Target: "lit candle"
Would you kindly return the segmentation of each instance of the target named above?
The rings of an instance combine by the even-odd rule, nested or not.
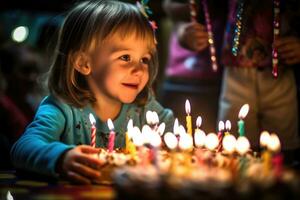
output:
[[[89,119],[92,126],[91,127],[91,141],[90,145],[95,148],[96,146],[96,121],[93,115],[93,114],[90,113],[89,115]]]
[[[240,120],[238,122],[238,132],[240,136],[245,136],[245,127],[244,120],[243,120],[246,116],[248,114],[249,108],[249,104],[244,104],[240,110],[239,115],[240,116],[238,116]]]
[[[156,166],[158,165],[157,160],[157,155],[159,146],[160,148],[161,142],[161,138],[159,134],[155,131],[152,131],[152,135],[150,139],[151,150],[150,148],[150,150],[152,154],[152,157],[151,155],[154,165]]]
[[[267,146],[270,139],[270,135],[269,132],[265,131],[263,131],[260,136],[260,146],[262,147],[263,151]]]
[[[178,141],[176,137],[173,133],[169,132],[167,132],[164,136],[164,140],[166,145],[170,150],[174,150],[177,146],[178,145]]]
[[[273,133],[270,135],[270,139],[268,144],[268,148],[273,152],[273,156],[272,160],[274,167],[274,171],[275,175],[277,178],[281,178],[282,172],[283,157],[281,153],[280,152],[281,146],[280,141],[277,135]]]
[[[171,151],[170,153],[171,157],[170,155],[171,163],[169,169],[170,172],[173,172],[175,165],[175,163],[176,155],[174,151],[177,147],[178,145],[178,141],[176,137],[173,133],[169,132],[167,132],[164,136],[164,141],[166,145],[170,150]]]
[[[194,138],[195,146],[199,148],[200,148],[204,147],[205,143],[206,135],[204,131],[200,129],[196,129],[195,131]]]
[[[236,151],[241,155],[240,160],[240,175],[243,176],[244,176],[245,171],[247,163],[247,160],[245,156],[244,155],[249,151],[250,147],[250,143],[248,139],[244,136],[239,136],[236,142]]]
[[[164,122],[162,123],[158,126],[157,132],[158,132],[160,136],[163,136],[165,129],[166,126]]]
[[[185,104],[185,108],[187,116],[186,117],[186,121],[187,133],[191,135],[192,137],[192,119],[190,114],[191,112],[191,106],[189,100],[186,100]]]
[[[148,161],[147,156],[148,158],[146,151],[144,154],[143,148],[144,150],[143,144],[144,146],[144,138],[139,129],[136,127],[138,129],[136,134],[133,137],[133,141],[134,145],[138,148],[138,156],[140,160],[141,165],[144,166],[146,165]]]
[[[268,149],[268,144],[270,141],[270,136],[269,132],[265,131],[263,131],[260,136],[260,145],[262,150],[261,155],[263,162],[263,169],[264,173],[266,176],[268,175],[271,168],[271,154],[269,150]]]
[[[218,133],[217,137],[218,135],[218,141],[219,141],[218,145],[217,150],[219,153],[222,149],[222,145],[223,133],[225,126],[224,122],[222,121],[220,121],[218,125],[218,131],[219,129]]]
[[[236,144],[236,149],[238,153],[242,156],[246,154],[249,151],[250,147],[250,143],[248,139],[244,136],[239,136],[241,137],[238,137]]]
[[[223,147],[226,152],[231,155],[235,150],[236,144],[236,138],[232,135],[225,135],[222,142]]]
[[[115,136],[114,127],[113,123],[111,119],[108,119],[107,122],[108,127],[110,131],[109,135],[108,146],[108,151],[111,152],[113,151],[114,147]]]
[[[180,136],[179,133],[179,123],[177,117],[174,122],[173,131],[174,134],[179,141]]]
[[[218,138],[216,134],[214,133],[210,133],[206,136],[205,141],[205,147],[211,151],[213,151],[217,148],[219,141],[218,143]]]
[[[130,135],[131,131],[133,128],[133,121],[131,118],[128,122],[127,127],[127,132],[125,134],[125,152],[128,153],[129,153],[130,149],[130,146],[132,135]]]
[[[181,136],[178,144],[180,149],[184,151],[187,151],[191,149],[193,145],[193,138],[188,134],[182,134]]]
[[[225,125],[225,131],[226,129],[225,135],[229,135],[230,134],[231,126],[231,122],[228,120],[226,120]]]

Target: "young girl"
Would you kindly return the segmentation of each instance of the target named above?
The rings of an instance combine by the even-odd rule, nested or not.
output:
[[[153,110],[158,113],[160,120],[167,124],[167,130],[172,130],[173,116],[172,112],[161,107],[151,94],[151,86],[157,71],[157,56],[154,32],[146,17],[133,5],[110,0],[100,0],[83,2],[70,11],[66,18],[61,31],[55,58],[51,70],[48,84],[50,93],[41,103],[34,120],[27,128],[24,134],[13,147],[11,153],[13,162],[16,168],[28,170],[39,173],[54,176],[62,175],[73,181],[81,183],[90,183],[101,176],[100,161],[89,155],[97,153],[98,149],[88,146],[91,141],[91,124],[89,120],[90,113],[97,117],[96,122],[97,131],[96,142],[96,147],[107,147],[109,130],[106,123],[109,118],[113,119],[116,134],[115,147],[124,148],[126,127],[129,119],[133,119],[134,125],[141,126],[146,123],[145,116],[146,111]]]

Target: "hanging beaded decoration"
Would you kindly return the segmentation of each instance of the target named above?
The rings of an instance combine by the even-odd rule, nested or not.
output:
[[[238,3],[237,11],[236,22],[234,30],[233,42],[232,49],[232,54],[235,56],[237,56],[239,49],[239,43],[242,25],[242,16],[244,8],[244,0],[239,0]]]
[[[213,71],[217,71],[218,67],[216,57],[216,53],[213,36],[212,27],[208,10],[208,7],[207,0],[203,0],[202,2],[204,11],[206,24],[208,35],[209,48],[210,52],[210,57]]]
[[[273,23],[273,37],[272,54],[272,73],[275,78],[279,77],[278,76],[278,50],[274,45],[275,41],[278,39],[280,32],[280,0],[274,0],[273,5],[273,16],[274,14]]]
[[[191,21],[193,22],[197,22],[197,15],[196,4],[194,0],[190,0],[189,3],[190,9],[190,13]]]
[[[217,71],[218,67],[216,59],[216,51],[215,49],[213,36],[212,27],[208,10],[207,1],[208,0],[203,0],[202,2],[205,15],[206,26],[208,34],[208,40],[210,53],[210,57],[213,71]],[[196,4],[194,0],[190,0],[189,3],[190,7],[190,11],[191,21],[193,22],[197,22],[197,15]]]

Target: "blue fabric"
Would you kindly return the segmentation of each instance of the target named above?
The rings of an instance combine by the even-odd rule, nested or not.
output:
[[[41,103],[33,121],[26,129],[24,135],[13,145],[11,152],[12,161],[15,167],[20,169],[27,170],[47,175],[56,176],[55,167],[57,161],[61,154],[79,144],[90,144],[91,135],[90,137],[91,124],[89,120],[89,114],[92,113],[96,119],[96,125],[97,129],[96,136],[96,147],[107,147],[109,130],[106,122],[101,121],[94,112],[90,105],[83,108],[76,108],[59,101],[52,96],[47,96]],[[174,119],[173,113],[169,109],[165,109],[151,96],[144,107],[140,107],[134,104],[124,104],[117,118],[113,121],[116,133],[115,148],[121,148],[125,146],[125,134],[129,119],[133,119],[134,126],[142,127],[146,122],[146,112],[149,110],[157,112],[161,122],[166,122],[166,131],[172,131]]]

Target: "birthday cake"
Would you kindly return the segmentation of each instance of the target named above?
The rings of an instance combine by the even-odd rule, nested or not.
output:
[[[244,199],[300,199],[299,178],[295,172],[284,167],[282,154],[280,152],[280,142],[278,136],[264,131],[261,135],[260,141],[262,149],[261,155],[252,151],[250,144],[244,133],[243,119],[250,108],[241,108],[246,112],[240,117],[239,126],[239,137],[230,134],[230,123],[220,123],[218,134],[212,133],[206,134],[201,128],[202,118],[197,119],[197,127],[192,134],[191,127],[186,129],[175,120],[173,132],[164,133],[164,126],[159,125],[157,120],[147,120],[147,124],[143,126],[141,130],[130,123],[126,134],[126,150],[118,151],[108,147],[108,150],[102,149],[98,156],[104,164],[101,170],[103,181],[113,182],[117,192],[117,199],[200,199]],[[191,126],[191,122],[187,123],[187,127]]]

